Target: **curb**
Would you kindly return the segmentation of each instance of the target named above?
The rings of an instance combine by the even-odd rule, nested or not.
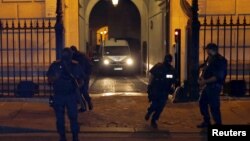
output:
[[[143,134],[204,134],[208,132],[206,130],[198,129],[198,128],[187,130],[175,129],[159,128],[161,129],[145,128],[125,128],[113,127],[115,128],[110,127],[106,128],[107,127],[83,127],[80,129],[80,133],[84,133],[93,134],[97,133],[100,134],[106,134],[111,133],[124,134],[134,133]],[[0,130],[0,136],[6,134],[19,134],[40,133],[57,133],[56,130],[47,130],[33,129],[29,129],[23,128],[23,130],[21,129],[17,129],[13,128],[13,130],[9,129],[5,130],[4,129]],[[67,133],[71,133],[70,131],[66,131]]]
[[[22,102],[37,103],[49,103],[49,98],[18,98],[12,97],[14,98],[0,98],[0,102]]]
[[[45,97],[41,98],[37,97],[31,98],[21,98],[11,97],[8,97],[4,98],[0,98],[0,102],[21,102],[38,103],[48,103],[49,99],[50,98]],[[90,93],[91,97],[95,97],[112,96],[132,96],[145,97],[147,96],[146,93],[131,93],[121,92],[119,93],[112,93],[96,94],[91,94]],[[250,99],[250,97],[233,97],[225,96],[221,96],[220,99],[222,101],[239,101],[237,100],[244,101],[249,101]],[[198,102],[196,101],[189,101],[185,102],[180,102],[174,104],[183,103],[189,103]]]

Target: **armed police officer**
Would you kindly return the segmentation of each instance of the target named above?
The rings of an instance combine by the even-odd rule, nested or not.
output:
[[[171,64],[172,60],[172,56],[170,55],[166,55],[163,63],[159,63],[154,66],[150,71],[151,76],[150,77],[150,81],[148,87],[148,97],[151,104],[145,117],[146,122],[147,121],[151,118],[151,125],[153,128],[157,128],[158,127],[157,122],[166,104],[168,98],[168,94],[170,93],[172,85],[175,83],[175,71]],[[152,115],[152,119],[151,117]]]
[[[51,85],[52,83],[54,94],[53,107],[55,112],[56,118],[56,120],[57,130],[60,136],[60,141],[66,141],[65,124],[65,120],[64,116],[65,112],[65,107],[67,110],[67,114],[70,121],[70,125],[73,139],[73,141],[78,141],[78,134],[79,130],[78,119],[78,114],[77,103],[78,97],[76,91],[78,86],[76,86],[75,81],[81,85],[83,85],[84,77],[85,77],[81,67],[77,62],[73,61],[72,60],[72,56],[73,54],[70,48],[64,48],[62,52],[62,59],[51,64],[47,73],[48,80]]]
[[[203,122],[199,125],[196,127],[200,128],[204,128],[210,125],[211,124],[210,120],[209,107],[211,112],[211,113],[216,125],[220,125],[222,124],[220,108],[220,93],[227,74],[227,60],[222,56],[218,53],[218,47],[215,43],[210,43],[205,48],[208,55],[208,57],[203,65],[199,66],[202,70],[200,74],[200,78],[199,78],[198,82],[200,86],[200,99],[199,101],[200,111],[203,117]]]
[[[89,110],[92,110],[93,109],[93,105],[91,99],[91,97],[89,95],[89,85],[90,77],[92,70],[92,65],[90,59],[84,54],[77,50],[78,49],[74,46],[72,46],[70,47],[73,52],[73,57],[72,59],[76,61],[81,65],[86,76],[85,77],[84,82],[85,86],[84,84],[80,89],[81,89],[81,92],[86,101],[87,101]],[[81,108],[79,111],[84,112],[86,109]]]

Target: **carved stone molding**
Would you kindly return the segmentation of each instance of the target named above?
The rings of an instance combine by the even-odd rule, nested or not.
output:
[[[161,10],[165,11],[166,9],[166,2],[167,1],[163,0],[162,1],[161,0],[159,4],[158,4],[161,8]]]
[[[167,3],[166,5],[166,0],[155,0],[155,3],[156,1],[159,7],[160,7],[162,11],[166,11]]]
[[[182,9],[186,15],[190,18],[192,17],[192,9],[191,5],[186,1],[188,0],[180,0],[180,4]]]

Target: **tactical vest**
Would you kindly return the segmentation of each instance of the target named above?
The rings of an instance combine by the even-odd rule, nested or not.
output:
[[[150,85],[151,85],[151,94],[158,98],[166,98],[168,95],[172,85],[175,81],[175,71],[173,67],[171,65],[157,64],[152,68],[150,72],[152,73],[153,77],[152,81]]]

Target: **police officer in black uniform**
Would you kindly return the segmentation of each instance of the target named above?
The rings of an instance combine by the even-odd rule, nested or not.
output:
[[[222,124],[220,108],[220,93],[227,74],[227,60],[222,56],[218,53],[218,47],[215,43],[210,43],[205,48],[208,55],[208,57],[203,65],[199,66],[202,70],[198,82],[200,86],[200,99],[199,101],[200,111],[203,117],[203,122],[199,125],[196,127],[200,128],[204,128],[210,125],[210,120],[209,107],[211,112],[211,113],[216,125],[220,125]]]
[[[172,60],[172,56],[170,55],[166,55],[163,63],[159,63],[154,66],[150,71],[151,75],[150,77],[150,81],[148,87],[148,97],[151,104],[145,117],[146,122],[147,121],[151,118],[151,125],[153,128],[157,128],[158,127],[157,122],[166,104],[168,98],[168,94],[170,93],[172,85],[175,83],[175,71],[171,64]],[[152,119],[151,117],[152,115]]]
[[[92,72],[92,66],[91,62],[87,56],[79,51],[77,49],[75,46],[72,46],[70,47],[73,52],[73,56],[72,59],[76,61],[81,65],[86,76],[85,75],[84,84],[86,84],[81,87],[81,92],[86,101],[87,101],[89,110],[92,110],[93,109],[93,105],[91,99],[91,97],[89,95],[89,86],[90,76]],[[86,110],[81,108],[79,111],[83,112]]]
[[[73,79],[77,79],[75,80],[81,85],[83,85],[84,76],[85,77],[81,67],[77,62],[73,61],[72,60],[72,56],[73,54],[70,48],[64,48],[62,52],[62,59],[51,64],[47,73],[48,80],[51,85],[52,83],[54,94],[54,100],[53,107],[55,112],[56,118],[56,120],[57,130],[60,136],[60,141],[66,141],[65,124],[65,107],[67,110],[67,114],[70,121],[71,131],[73,136],[73,141],[78,141],[78,134],[79,130],[78,119],[77,98],[76,90],[77,88],[75,84]]]

